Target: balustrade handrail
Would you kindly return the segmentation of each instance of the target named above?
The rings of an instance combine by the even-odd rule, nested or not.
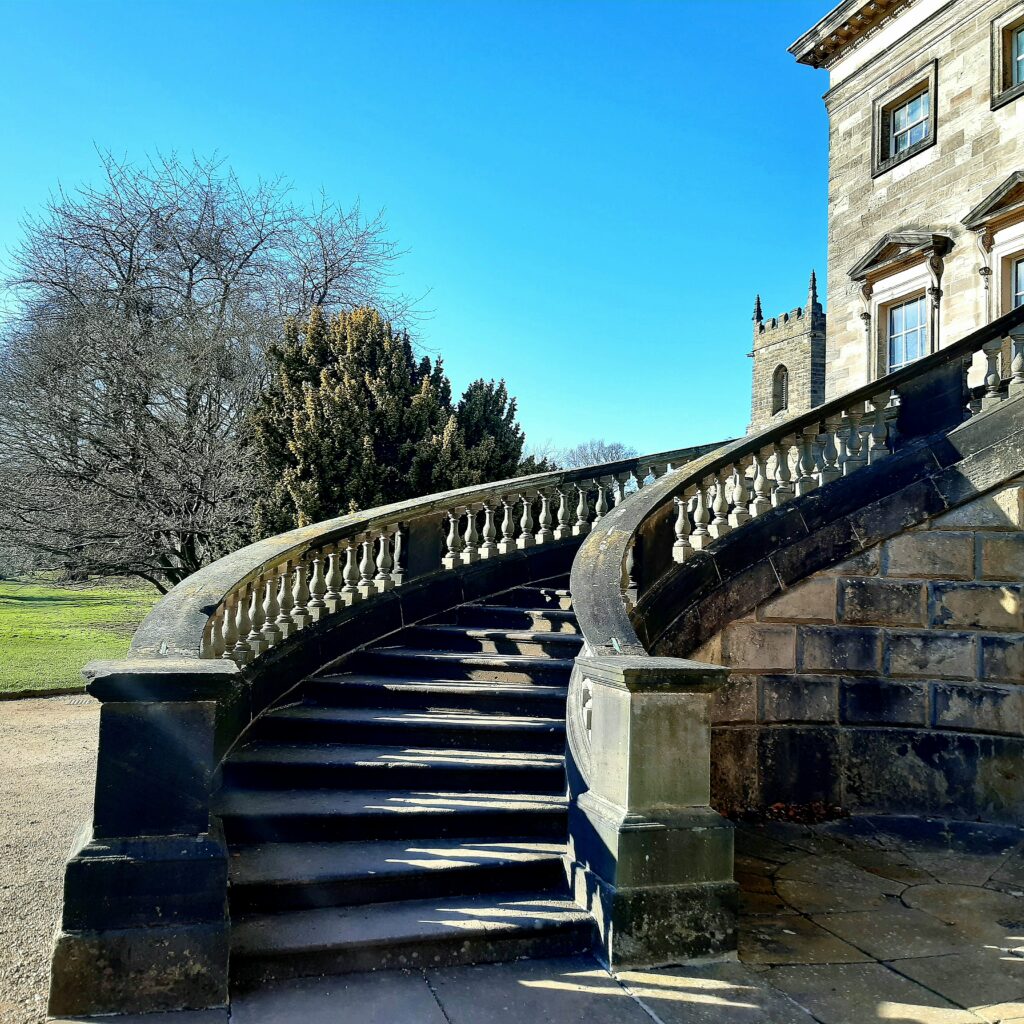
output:
[[[614,509],[585,541],[572,567],[574,606],[587,653],[594,655],[647,653],[633,626],[631,616],[636,600],[694,552],[710,546],[717,537],[788,500],[884,457],[895,444],[957,425],[975,412],[987,410],[1007,396],[1024,393],[1024,306],[1006,314],[944,348],[810,410],[775,423],[690,462],[685,471],[655,482],[626,506]],[[653,519],[667,512],[675,518],[671,557],[649,560],[659,569],[658,579],[642,579],[635,562],[637,540]],[[966,377],[978,352],[986,357],[983,387],[971,391]],[[1011,344],[1010,374],[1004,379],[999,364],[1005,340]]]
[[[348,605],[386,591],[408,579],[549,541],[582,535],[609,510],[625,498],[630,479],[638,486],[726,442],[715,442],[569,470],[557,470],[447,491],[360,511],[283,533],[248,545],[197,571],[162,598],[135,632],[128,658],[231,658],[240,664],[248,663],[293,632]],[[411,550],[409,531],[422,525],[433,534],[447,518],[448,541],[422,553]],[[494,504],[514,496],[514,502],[504,501],[500,540],[494,516]],[[509,518],[520,504],[524,513],[517,524]],[[567,492],[576,490],[576,508],[569,509]],[[551,509],[551,494],[559,494],[557,509]],[[539,503],[536,532],[533,507]],[[410,554],[415,555],[411,566],[402,561]]]

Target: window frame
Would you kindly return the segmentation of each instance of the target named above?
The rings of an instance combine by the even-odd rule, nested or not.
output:
[[[1024,252],[1019,252],[1007,257],[1009,273],[1007,293],[1008,305],[1011,310],[1024,306]]]
[[[937,140],[938,77],[937,72],[938,61],[932,61],[925,67],[903,80],[873,101],[872,110],[872,177],[878,177],[933,146]],[[893,152],[894,147],[893,114],[922,94],[928,94],[928,113],[925,119],[926,133],[922,139],[899,152]]]
[[[772,387],[771,398],[771,415],[775,416],[789,411],[789,371],[787,365],[779,363],[773,372],[771,382]]]
[[[930,346],[928,316],[928,298],[926,292],[918,290],[914,293],[908,294],[887,302],[884,308],[884,350],[886,361],[886,372],[892,372],[920,359],[929,354]],[[917,327],[912,330],[920,338],[920,351],[918,355],[895,364],[892,359],[892,318],[895,311],[912,305],[919,305],[920,318]],[[905,352],[906,346],[906,339],[911,332],[905,329],[897,332],[902,338]]]
[[[1024,4],[1018,4],[992,21],[991,26],[991,109],[995,110],[1024,96],[1024,59],[1019,59],[1013,50],[1020,44],[1024,56]]]

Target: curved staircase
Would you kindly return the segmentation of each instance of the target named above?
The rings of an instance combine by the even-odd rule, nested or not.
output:
[[[545,587],[521,587],[456,608],[424,624],[408,627],[322,671],[304,683],[298,702],[263,715],[247,740],[226,762],[219,810],[229,845],[233,982],[244,987],[267,979],[425,964],[453,964],[582,951],[592,944],[592,920],[568,896],[563,865],[567,830],[564,759],[566,694],[572,663],[582,644],[564,579]]]

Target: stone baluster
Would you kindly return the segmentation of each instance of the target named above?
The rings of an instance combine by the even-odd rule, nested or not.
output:
[[[599,478],[596,482],[597,484],[597,490],[595,502],[593,526],[595,525],[608,513],[607,496],[607,489],[603,480]]]
[[[714,516],[708,527],[709,534],[716,539],[724,536],[729,533],[731,529],[728,518],[729,510],[729,504],[726,494],[725,482],[728,471],[723,468],[717,471],[714,480],[714,498],[712,504]]]
[[[786,437],[774,445],[773,449],[776,461],[775,472],[775,485],[772,490],[771,498],[773,506],[777,507],[792,498],[795,494],[790,467],[790,453],[793,441],[793,437]]]
[[[887,392],[871,397],[870,404],[874,412],[873,424],[870,432],[868,457],[869,463],[873,464],[889,454],[887,444],[888,426],[885,413],[890,399],[890,393]]]
[[[613,477],[613,502],[616,507],[625,499],[625,488],[630,478],[631,474],[628,472]]]
[[[539,493],[540,501],[540,508],[538,522],[538,526],[535,537],[538,544],[549,542],[554,539],[554,533],[552,527],[552,519],[549,493],[542,489]]]
[[[817,424],[802,428],[799,437],[798,476],[796,481],[795,492],[798,497],[810,493],[817,485],[815,474],[816,467],[813,451],[813,443],[818,431]]]
[[[236,640],[232,654],[233,658],[237,664],[242,665],[246,664],[252,660],[253,652],[248,643],[248,635],[251,627],[249,611],[251,596],[251,588],[247,585],[244,589],[237,594],[235,610],[235,624]]]
[[[368,599],[376,594],[376,586],[373,578],[375,571],[374,545],[371,535],[365,533],[360,540],[362,554],[359,563],[359,581],[358,588],[362,599]]]
[[[208,656],[216,659],[222,657],[225,649],[225,643],[223,633],[223,624],[227,606],[223,606],[214,613],[209,622],[209,637],[207,645]]]
[[[635,603],[639,590],[637,561],[635,548],[637,543],[635,535],[630,541],[627,549],[625,566],[626,582],[626,588],[627,594],[630,600]]]
[[[405,524],[399,524],[395,527],[393,551],[393,565],[392,576],[395,586],[399,587],[403,585],[405,576],[405,563],[406,529]]]
[[[1002,401],[1001,386],[1001,377],[999,363],[1002,346],[1002,339],[996,339],[986,343],[981,347],[987,362],[986,374],[984,379],[985,391],[982,400],[982,410],[990,408]]]
[[[493,503],[489,501],[483,504],[484,521],[482,535],[482,542],[480,546],[479,553],[481,559],[487,559],[498,555],[498,546],[496,542],[496,527],[494,517]]]
[[[964,419],[967,420],[981,411],[981,400],[975,397],[969,382],[969,377],[973,367],[973,361],[975,353],[964,358],[962,365],[962,387],[963,393],[967,398],[967,402],[964,414]]]
[[[277,619],[277,624],[284,640],[294,631],[294,624],[291,617],[293,601],[290,565],[286,562],[280,575],[278,598],[279,611]]]
[[[282,632],[278,624],[278,618],[280,610],[277,594],[278,590],[277,583],[273,571],[269,571],[265,584],[264,613],[263,633],[268,648],[272,647],[283,639]]]
[[[559,540],[567,539],[572,536],[572,516],[569,503],[569,490],[565,487],[559,487],[556,492],[558,496],[557,519],[557,525],[554,531],[554,539]]]
[[[466,508],[466,526],[463,538],[463,548],[461,554],[462,564],[467,565],[473,564],[479,560],[479,536],[477,524],[478,506],[472,504]]]
[[[1009,385],[1009,397],[1015,397],[1024,392],[1024,325],[1011,329],[1009,336],[1011,355],[1011,377]]]
[[[345,606],[350,606],[360,601],[363,595],[359,587],[360,574],[358,564],[357,548],[356,543],[353,539],[348,539],[346,548],[343,575],[344,583],[341,592],[341,597]]]
[[[341,560],[341,554],[336,546],[329,552],[325,583],[327,588],[324,597],[327,613],[333,614],[346,604],[342,590],[345,580]]]
[[[250,631],[247,640],[255,658],[266,650],[267,646],[263,630],[265,623],[264,601],[263,597],[264,583],[263,576],[258,576],[251,585]]]
[[[327,589],[323,566],[323,553],[313,558],[313,568],[309,583],[310,597],[307,607],[313,622],[319,621],[327,612],[325,597]]]
[[[394,582],[392,575],[393,561],[391,553],[391,534],[389,529],[385,528],[378,533],[377,544],[376,571],[374,582],[376,593],[385,593],[394,588]]]
[[[572,527],[572,535],[579,536],[587,534],[591,530],[590,516],[589,483],[585,482],[577,487],[577,501],[575,513],[575,521]]]
[[[522,550],[535,545],[533,511],[533,496],[523,493],[520,498],[523,508],[520,524],[520,535],[517,542],[517,547]]]
[[[842,474],[839,462],[839,450],[836,444],[836,439],[839,433],[842,421],[840,415],[833,415],[826,418],[822,436],[821,457],[822,463],[818,473],[818,481],[821,485],[830,483],[839,478]]]
[[[672,551],[673,560],[678,563],[684,563],[694,551],[689,540],[691,531],[689,518],[688,503],[693,488],[688,488],[682,498],[678,497],[674,498],[676,509],[676,517],[674,526],[675,540]]]
[[[846,456],[843,465],[843,474],[848,475],[866,464],[863,441],[861,433],[861,421],[863,417],[863,412],[855,408],[845,412],[846,419],[849,425],[846,442]]]
[[[459,527],[462,510],[461,506],[447,512],[448,518],[448,530],[446,540],[447,551],[443,559],[444,567],[450,569],[462,564],[462,547],[463,543]]]
[[[771,509],[771,484],[766,471],[766,466],[769,455],[769,449],[764,449],[753,456],[753,496],[750,506],[750,515],[756,517],[763,514]]]
[[[301,630],[310,624],[314,620],[308,606],[310,601],[310,592],[307,580],[307,571],[305,563],[300,561],[295,569],[292,596],[293,602],[291,612],[291,617],[296,630]]]
[[[516,550],[515,531],[515,513],[516,498],[503,495],[500,499],[503,507],[502,536],[498,544],[498,552],[504,556]]]
[[[745,457],[733,467],[733,507],[728,518],[729,525],[733,528],[738,528],[750,520],[750,486],[746,471],[751,462],[750,457]]]
[[[695,504],[693,515],[694,527],[690,536],[690,544],[694,550],[701,550],[707,547],[712,538],[709,529],[710,516],[706,500],[706,489],[710,484],[710,478],[707,478],[696,487]]]
[[[236,599],[235,595],[230,595],[225,599],[223,615],[223,626],[222,631],[223,649],[220,656],[224,659],[234,660],[234,649],[238,639],[235,611],[235,605]]]

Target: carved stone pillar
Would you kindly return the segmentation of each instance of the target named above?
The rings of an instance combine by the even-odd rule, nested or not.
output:
[[[736,947],[737,887],[733,880],[733,826],[710,807],[710,697],[728,676],[725,669],[680,659],[621,656],[577,659],[577,669],[585,677],[589,722],[589,787],[570,806],[570,845],[567,864],[576,899],[594,915],[599,931],[598,955],[613,969],[660,965],[724,953]]]

